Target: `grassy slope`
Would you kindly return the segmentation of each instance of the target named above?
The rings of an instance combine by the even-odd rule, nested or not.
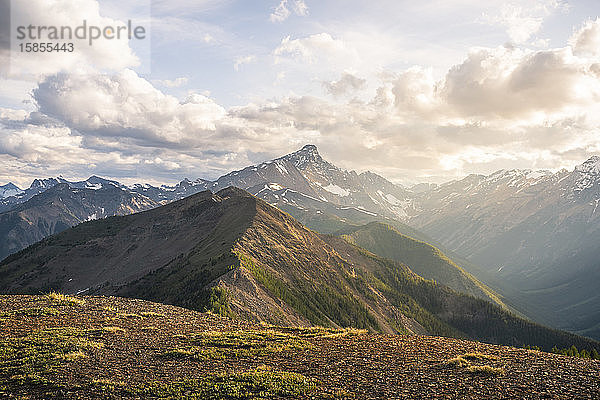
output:
[[[490,298],[493,302],[503,305],[519,316],[524,316],[520,310],[526,309],[528,305],[512,301],[510,302],[499,294],[500,287],[486,270],[451,251],[429,236],[418,230],[396,220],[378,217],[367,217],[365,213],[359,216],[363,219],[355,219],[347,216],[342,218],[329,212],[302,209],[284,204],[277,206],[311,229],[324,234],[347,234],[371,224],[383,224],[388,225],[399,234],[430,245],[439,251],[452,261],[462,271],[461,275],[467,275],[467,280],[474,280],[475,286],[469,284],[467,293],[475,295],[483,294],[483,298]],[[510,300],[515,300],[516,295],[510,293]],[[371,250],[377,254],[383,255],[384,252]],[[390,258],[395,259],[393,255],[385,255]],[[428,278],[439,280],[432,276]],[[458,287],[453,287],[462,292]]]
[[[149,274],[136,281],[132,282],[117,292],[121,296],[133,297],[152,300],[158,300],[172,304],[176,304],[193,309],[202,310],[209,307],[211,291],[206,289],[210,283],[230,270],[240,265],[239,258],[232,251],[233,244],[248,227],[256,212],[254,201],[247,201],[246,197],[226,205],[228,210],[235,209],[235,212],[225,212],[208,235],[194,246],[188,253],[182,254],[163,267],[156,269]]]
[[[417,321],[434,325],[426,325],[431,332],[438,334],[447,326],[452,332],[445,331],[443,335],[458,336],[462,334],[476,340],[517,346],[536,345],[548,351],[555,345],[560,348],[569,347],[569,343],[588,348],[598,346],[599,342],[566,332],[548,328],[521,318],[490,302],[459,293],[451,289],[402,270],[396,262],[376,256],[337,237],[330,236],[326,240],[341,254],[348,254],[358,265],[367,266],[360,275],[371,285],[378,288],[383,295],[393,304],[402,307],[407,304],[416,303],[424,313],[413,315]],[[436,318],[431,321],[430,316]]]
[[[439,250],[429,244],[405,235],[401,233],[389,225],[377,222],[362,226],[337,232],[345,239],[382,257],[394,260],[407,265],[417,274],[427,279],[433,279],[460,292],[491,301],[503,306],[502,302],[496,294],[482,283],[465,271]]]

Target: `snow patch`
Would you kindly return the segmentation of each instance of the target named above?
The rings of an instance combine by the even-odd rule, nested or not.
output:
[[[97,190],[102,189],[102,185],[101,183],[91,184],[91,183],[86,181],[86,189]]]
[[[282,163],[278,162],[276,162],[275,165],[278,171],[283,175],[289,174],[286,168]]]
[[[380,189],[376,192],[389,203],[393,205],[398,206],[403,205],[404,202],[393,195],[391,194],[387,194],[383,193]]]
[[[340,196],[345,197],[350,195],[350,191],[349,191],[338,186],[333,184],[329,184],[328,186],[321,187],[325,190],[329,192]]]
[[[550,172],[549,171],[539,170],[537,171],[532,171],[526,174],[526,178],[529,179],[538,179],[546,176],[550,174]]]
[[[87,221],[97,220],[98,219],[97,214],[98,213],[94,213],[90,215],[86,218],[86,222]]]
[[[1,199],[13,196],[24,193],[24,191],[13,185],[9,184],[6,185],[1,187],[0,188],[0,199]]]

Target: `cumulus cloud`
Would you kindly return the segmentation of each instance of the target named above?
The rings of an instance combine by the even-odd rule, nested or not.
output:
[[[283,39],[278,47],[274,50],[273,55],[279,58],[288,57],[310,63],[314,62],[320,58],[333,59],[341,55],[345,57],[348,53],[354,51],[346,46],[342,40],[333,38],[329,33],[320,33],[301,38],[292,39],[288,36]]]
[[[290,16],[292,12],[299,16],[304,16],[308,15],[308,7],[304,1],[305,0],[294,0],[290,1],[286,0],[281,0],[278,5],[270,15],[270,21],[275,23],[276,22],[283,22]],[[291,10],[289,8],[291,5]]]
[[[573,48],[573,52],[577,55],[599,57],[600,55],[600,17],[598,17],[594,20],[588,20],[580,30],[576,31],[574,35],[570,38],[570,43]]]
[[[400,72],[387,72],[371,100],[364,102],[355,99],[346,104],[334,104],[312,97],[287,98],[276,104],[236,109],[235,116],[255,126],[288,126],[306,132],[316,132],[314,141],[322,146],[334,160],[349,168],[370,169],[398,178],[415,173],[424,178],[441,180],[468,172],[487,172],[507,163],[517,167],[553,168],[582,161],[573,156],[600,151],[600,139],[596,133],[600,123],[600,66],[591,52],[572,51],[570,46],[544,50],[534,50],[512,46],[473,49],[463,61],[451,67],[442,79],[435,79],[430,68],[413,67]],[[318,40],[283,40],[280,51],[308,61],[314,56],[315,43],[329,42],[329,38],[323,37]],[[595,21],[587,24],[573,36],[572,44],[594,43]],[[326,83],[325,87],[335,91],[346,79]]]
[[[327,92],[335,96],[343,95],[353,91],[364,89],[366,86],[366,79],[359,78],[352,74],[347,72],[343,72],[339,80],[333,81],[327,81],[323,82],[323,86]]]
[[[307,16],[309,11],[307,6],[304,0],[295,0],[292,5],[292,7],[296,15],[303,16]]]
[[[484,14],[482,21],[494,25],[503,26],[506,30],[508,35],[513,42],[519,44],[526,42],[541,29],[545,18],[557,10],[567,11],[568,5],[564,0],[535,0],[524,5],[512,2],[503,4],[498,15],[494,15]]]
[[[532,52],[509,48],[483,49],[472,52],[463,63],[454,67],[448,72],[440,92],[448,105],[454,107],[457,112],[464,116],[515,118],[531,116],[536,113],[548,114],[564,110],[572,106],[578,107],[594,104],[600,93],[600,82],[586,69],[586,61],[573,57],[570,47],[565,48]]]
[[[140,65],[140,60],[131,49],[127,35],[109,40],[96,40],[93,45],[89,45],[89,33],[87,39],[79,39],[74,37],[68,41],[73,43],[75,51],[68,53],[62,52],[42,53],[12,52],[10,67],[10,74],[14,76],[27,75],[37,76],[56,73],[63,71],[87,73],[91,70],[103,70],[116,71],[126,68]],[[85,19],[87,26],[110,27],[124,26],[126,22],[102,16],[100,12],[100,7],[97,0],[58,0],[50,2],[46,0],[33,0],[25,2],[21,1],[13,2],[11,10],[13,26],[67,26],[73,29],[82,25]],[[146,25],[147,32],[149,36],[149,27]]]
[[[184,177],[200,177],[215,178],[225,171],[255,162],[256,158],[247,158],[258,151],[251,139],[244,139],[242,134],[235,141],[226,135],[232,132],[224,127],[222,137],[214,135],[198,135],[194,145],[176,148],[146,141],[132,141],[122,137],[106,136],[97,136],[93,133],[72,129],[61,122],[43,115],[36,115],[19,110],[1,109],[0,114],[0,181],[5,182],[11,181],[23,187],[28,186],[34,178],[63,175],[70,179],[82,179],[94,174],[115,178],[127,184],[146,182],[154,184],[172,183],[180,181]],[[276,141],[276,145],[281,146],[282,142]],[[263,148],[273,150],[268,146]]]
[[[184,176],[214,178],[219,174],[292,151],[307,143],[317,143],[324,156],[345,168],[375,171],[394,180],[445,180],[472,172],[489,172],[503,166],[547,168],[580,162],[590,153],[600,151],[600,67],[596,55],[585,49],[593,40],[597,22],[592,20],[574,34],[569,45],[559,48],[536,50],[507,45],[495,48],[475,48],[441,77],[436,78],[432,69],[418,66],[382,73],[378,85],[369,97],[336,102],[313,96],[291,96],[269,101],[259,101],[227,110],[208,97],[197,94],[181,99],[167,95],[129,69],[115,74],[70,75],[60,74],[47,77],[33,93],[37,108],[37,113],[0,109],[0,178],[11,175],[26,176],[32,171],[68,169],[77,173],[111,171],[110,177],[143,180],[163,178],[171,182]],[[279,56],[302,60],[316,59],[331,50],[334,54],[349,54],[345,43],[325,33],[298,39],[285,38],[277,52]],[[347,72],[323,86],[335,96],[365,87],[365,80]]]
[[[225,110],[210,99],[200,94],[194,94],[181,101],[158,90],[147,81],[130,70],[125,70],[117,74],[111,75],[100,74],[84,76],[78,75],[59,74],[46,78],[34,91],[34,98],[41,112],[45,114],[61,120],[68,126],[79,131],[100,136],[117,136],[134,139],[140,142],[159,143],[174,145],[194,142],[199,136],[215,129],[215,122],[225,115]]]
[[[420,115],[439,113],[443,102],[439,97],[439,92],[438,83],[434,80],[431,69],[426,69],[415,66],[399,74],[392,80],[391,87],[383,99],[376,100],[383,102],[392,100],[399,114],[408,112]],[[380,88],[380,94],[385,93],[386,87]]]

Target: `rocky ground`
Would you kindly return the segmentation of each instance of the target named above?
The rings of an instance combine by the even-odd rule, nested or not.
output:
[[[534,351],[438,337],[367,334],[361,331],[314,328],[285,328],[254,324],[144,301],[109,297],[68,297],[59,295],[41,296],[0,296],[0,398],[58,399],[185,398],[207,399],[288,398],[424,399],[600,399],[600,362]]]

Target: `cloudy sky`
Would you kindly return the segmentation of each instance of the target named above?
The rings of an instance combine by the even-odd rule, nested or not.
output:
[[[125,182],[173,183],[185,178],[215,178],[226,172],[286,154],[308,143],[316,144],[324,157],[345,169],[374,171],[397,183],[441,182],[473,173],[490,173],[500,168],[570,169],[600,150],[600,4],[593,0],[530,0],[516,1],[438,0],[434,1],[286,0],[151,0],[91,0],[12,0],[13,34],[16,21],[33,21],[39,25],[78,25],[83,19],[102,26],[132,20],[148,29],[148,40],[99,41],[91,46],[76,41],[74,54],[18,54],[0,46],[0,185],[11,181],[23,187],[37,177],[62,176],[73,180],[96,174]],[[0,15],[6,15],[8,0],[0,0]],[[4,19],[0,40],[9,27]]]

